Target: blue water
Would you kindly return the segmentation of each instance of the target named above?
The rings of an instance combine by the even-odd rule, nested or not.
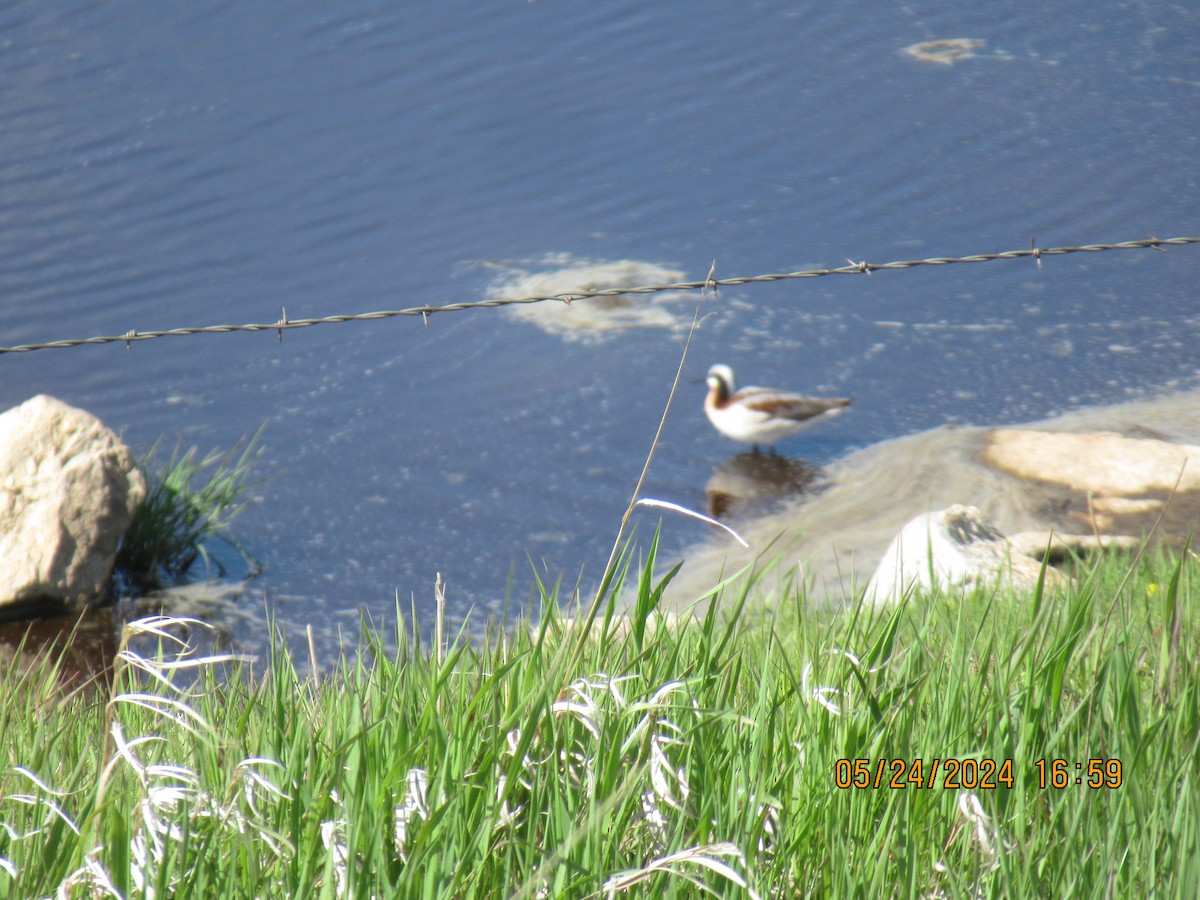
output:
[[[292,319],[483,298],[500,270],[535,268],[548,257],[645,260],[703,278],[714,259],[718,277],[1010,249],[1199,234],[1200,12],[1169,4],[876,4],[549,2],[110,4],[36,0],[0,9],[0,345],[188,326]],[[140,453],[158,440],[224,449],[266,423],[260,485],[233,533],[267,567],[246,603],[274,610],[293,634],[311,622],[325,651],[361,609],[388,617],[397,599],[430,617],[435,573],[443,572],[453,619],[525,603],[535,570],[571,584],[599,573],[647,450],[682,349],[676,330],[638,329],[593,342],[570,342],[493,309],[415,318],[251,334],[210,335],[0,356],[0,408],[46,392],[97,413]],[[731,363],[747,382],[855,396],[852,412],[779,448],[820,465],[857,446],[949,422],[1015,422],[1197,383],[1199,247],[981,264],[729,288],[709,303],[646,492],[701,507],[705,479],[738,448],[712,431],[700,411],[702,374],[713,361]],[[913,60],[902,48],[947,37],[987,41],[974,58],[949,66]],[[669,519],[665,543],[678,548],[700,535],[699,525]],[[236,626],[237,638],[253,648],[265,637],[256,625]],[[638,515],[644,534],[659,518]]]

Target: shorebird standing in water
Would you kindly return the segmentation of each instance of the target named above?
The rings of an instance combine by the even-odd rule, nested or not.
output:
[[[840,414],[852,401],[848,398],[815,398],[779,390],[750,386],[737,390],[734,371],[727,365],[717,364],[709,368],[706,381],[710,389],[705,401],[705,413],[717,431],[734,440],[755,445],[764,444],[769,445],[798,433],[816,423]]]

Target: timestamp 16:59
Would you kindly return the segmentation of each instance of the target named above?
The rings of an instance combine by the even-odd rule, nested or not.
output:
[[[1121,760],[1116,758],[1109,759],[1089,759],[1086,765],[1082,762],[1071,763],[1064,759],[1039,759],[1034,761],[1034,765],[1037,770],[1039,788],[1063,789],[1071,785],[1086,785],[1091,788],[1118,788],[1122,786],[1123,772]]]

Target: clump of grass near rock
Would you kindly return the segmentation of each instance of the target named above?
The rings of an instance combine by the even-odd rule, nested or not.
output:
[[[183,576],[199,558],[206,555],[205,542],[222,531],[243,507],[251,469],[261,452],[258,442],[261,430],[241,450],[213,451],[202,457],[196,447],[183,452],[178,444],[165,462],[159,462],[159,445],[155,444],[142,459],[140,465],[147,477],[148,491],[125,536],[114,566],[114,577],[135,590],[153,589]]]

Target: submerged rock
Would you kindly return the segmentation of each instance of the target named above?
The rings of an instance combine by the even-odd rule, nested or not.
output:
[[[598,297],[519,304],[506,307],[510,315],[534,324],[546,332],[567,340],[597,343],[617,332],[632,328],[673,328],[681,321],[669,306],[691,295],[685,291],[665,291],[650,293],[617,293]],[[593,262],[566,258],[557,260],[555,267],[533,272],[510,270],[498,278],[488,290],[491,299],[543,296],[564,296],[602,290],[622,290],[682,282],[685,272],[636,260]]]
[[[120,542],[146,492],[145,482],[128,447],[95,416],[48,396],[39,395],[0,415],[0,616],[9,617],[75,610],[98,595],[107,584]]]
[[[967,38],[951,38],[926,41],[910,45],[902,49],[903,54],[917,60],[948,66],[974,58],[978,55],[975,51],[983,49],[987,44],[986,40]]]

